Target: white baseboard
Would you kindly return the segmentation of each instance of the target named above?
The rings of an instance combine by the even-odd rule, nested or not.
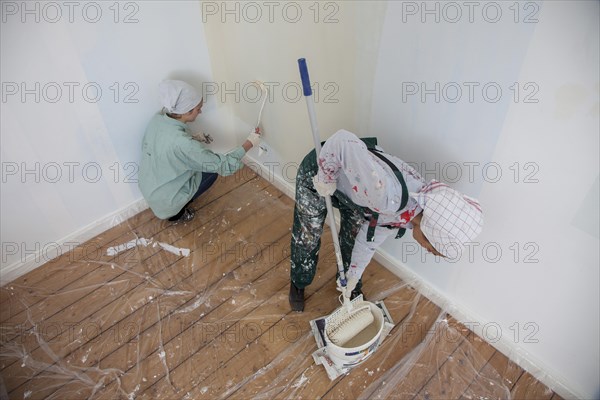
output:
[[[5,267],[0,270],[0,287],[8,283],[63,254],[67,252],[73,248],[72,243],[83,243],[91,239],[99,234],[128,219],[140,212],[148,208],[147,202],[142,198],[100,219],[95,221],[67,236],[55,242],[53,248],[41,250],[36,253],[28,255],[25,259],[15,262]]]
[[[247,154],[246,155],[243,160],[246,165],[263,178],[267,180],[277,188],[293,200],[295,199],[295,185],[287,181],[276,171],[275,172],[264,165],[262,162]]]
[[[443,310],[447,312],[460,322],[467,325],[474,333],[485,340],[486,336],[483,331],[484,327],[489,322],[465,307],[456,304],[411,269],[382,249],[378,249],[374,256],[374,259],[405,282],[413,287],[420,293],[433,302]],[[505,335],[501,335],[500,339],[493,343],[486,341],[495,348],[552,390],[565,399],[583,399],[584,397],[570,389],[566,379],[561,379],[558,374],[552,374],[547,368],[543,368],[542,363],[533,359],[527,351],[516,345]]]

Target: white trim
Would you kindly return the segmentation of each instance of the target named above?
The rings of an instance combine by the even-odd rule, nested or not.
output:
[[[246,154],[242,161],[251,169],[263,178],[270,182],[273,185],[293,200],[295,199],[295,186],[293,183],[289,182],[282,177],[281,173],[277,170],[270,169],[261,162],[253,157]]]
[[[83,243],[102,233],[113,227],[117,223],[127,220],[140,212],[148,208],[147,202],[143,198],[137,200],[126,206],[99,219],[57,241],[55,246],[50,249],[44,249],[28,256],[24,260],[20,260],[0,269],[0,285],[2,286],[67,252],[73,248],[72,243]]]
[[[506,335],[502,335],[499,340],[494,343],[487,341],[483,329],[488,322],[475,313],[465,307],[453,303],[450,299],[412,270],[381,248],[376,251],[374,258],[379,263],[430,300],[442,309],[450,314],[461,323],[467,324],[468,328],[515,363],[559,395],[565,399],[580,399],[585,397],[569,389],[568,381],[557,374],[549,372],[549,368],[544,368],[542,362],[536,360],[524,349],[514,344]]]

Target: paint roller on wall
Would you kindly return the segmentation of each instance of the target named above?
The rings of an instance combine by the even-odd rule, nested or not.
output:
[[[257,121],[252,129],[251,133],[257,132],[258,134],[263,112],[269,94],[267,86],[261,80],[256,80],[252,82],[256,86],[260,93],[260,97],[258,97],[256,101],[262,100],[258,115]],[[203,132],[199,132],[192,135],[194,139],[207,144],[211,144],[214,140],[211,135]],[[268,145],[264,141],[264,132],[260,132],[261,134],[261,141],[258,146],[258,156],[260,157],[263,153],[268,152]]]
[[[259,112],[257,121],[255,126],[255,130],[258,129],[261,121],[263,110],[265,106],[268,95],[268,90],[266,86],[262,81],[257,80],[252,83],[257,84],[261,91],[261,96],[263,97],[261,106]],[[258,147],[258,157],[262,156],[263,153],[268,151],[266,146],[261,142]],[[263,134],[260,135],[264,138]]]

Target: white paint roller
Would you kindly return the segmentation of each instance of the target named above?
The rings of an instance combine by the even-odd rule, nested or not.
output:
[[[354,309],[350,301],[346,296],[342,295],[345,304],[337,310],[328,318],[328,322],[325,328],[330,340],[337,345],[336,341],[340,343],[345,343],[371,324],[374,319],[369,305],[367,305]],[[302,57],[298,61],[303,90],[303,93],[306,99],[309,116],[316,153],[316,157],[320,155],[321,147],[314,104],[306,60]],[[330,225],[338,269],[339,277],[340,291],[344,292],[347,284],[336,227],[335,218],[330,196],[325,196],[327,210],[330,220]]]
[[[266,86],[263,82],[257,80],[253,82],[253,83],[257,84],[260,88],[261,92],[261,96],[264,96],[260,109],[258,116],[257,122],[255,128],[258,128],[260,124],[263,110],[267,99],[268,97],[268,90]],[[263,144],[259,144],[258,156],[260,157],[266,150],[267,149],[261,145]]]
[[[343,347],[348,341],[356,336],[367,327],[373,323],[374,317],[368,304],[355,308],[351,305],[349,300],[345,298],[343,306],[339,308],[327,317],[327,321],[325,329],[327,335],[330,341],[338,346]]]

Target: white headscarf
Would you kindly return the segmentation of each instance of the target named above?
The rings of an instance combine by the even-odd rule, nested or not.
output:
[[[169,113],[180,114],[184,114],[190,111],[199,104],[202,99],[201,95],[197,92],[195,88],[183,81],[177,80],[165,80],[159,84],[159,93],[162,104]]]
[[[464,243],[474,240],[482,230],[483,220],[481,207],[478,201],[457,191],[442,183],[433,180],[417,193],[410,193],[423,210],[423,216],[420,223],[421,230],[436,250],[443,255],[452,259],[458,258],[465,247]]]

